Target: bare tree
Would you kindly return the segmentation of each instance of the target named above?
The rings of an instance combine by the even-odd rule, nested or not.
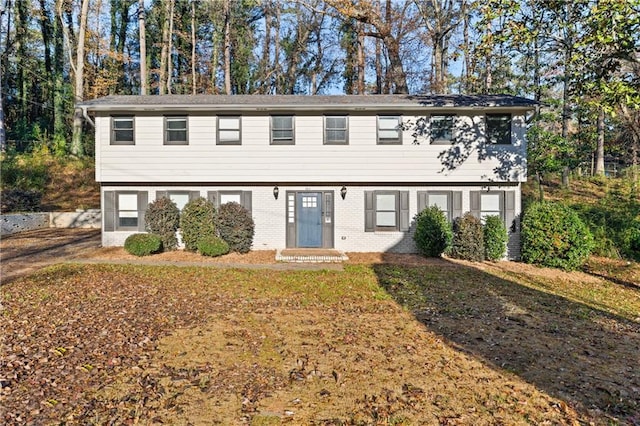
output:
[[[144,0],[139,0],[138,9],[139,33],[140,62],[140,95],[147,95],[149,91],[147,65],[146,38],[146,26],[145,13]]]

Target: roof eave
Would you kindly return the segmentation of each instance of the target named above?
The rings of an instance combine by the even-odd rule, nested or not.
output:
[[[109,105],[100,105],[84,104],[88,111],[95,112],[114,112],[118,111],[149,112],[190,111],[236,111],[243,112],[247,111],[256,112],[283,111],[303,111],[307,112],[318,111],[352,111],[356,112],[377,111],[413,111],[425,109],[430,110],[448,110],[452,109],[469,110],[504,109],[526,111],[535,109],[535,105],[501,105],[497,104],[483,105],[424,105],[370,104],[351,104],[347,105],[337,104],[303,105],[282,104],[272,105],[217,104],[210,104],[196,105],[192,104],[138,105],[133,104]]]

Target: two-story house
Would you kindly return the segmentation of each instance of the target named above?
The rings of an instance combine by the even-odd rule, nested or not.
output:
[[[374,251],[415,252],[411,234],[413,216],[427,205],[438,205],[451,220],[469,210],[476,216],[501,215],[510,232],[509,257],[518,257],[518,218],[521,208],[521,184],[526,178],[526,117],[536,106],[533,100],[503,95],[470,96],[458,95],[361,95],[327,96],[253,95],[218,96],[214,95],[171,95],[167,96],[110,96],[85,102],[78,106],[95,117],[96,180],[101,184],[103,221],[102,242],[104,246],[122,245],[128,235],[145,230],[144,212],[149,202],[164,195],[172,198],[180,208],[191,198],[204,196],[218,206],[235,200],[250,210],[255,222],[254,249],[313,248],[333,248],[343,251]]]

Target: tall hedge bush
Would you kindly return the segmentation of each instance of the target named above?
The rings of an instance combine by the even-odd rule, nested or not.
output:
[[[444,214],[437,206],[432,206],[424,209],[415,216],[415,232],[413,238],[420,253],[428,257],[440,257],[450,245],[452,238],[452,233],[451,226]]]
[[[188,202],[184,207],[180,216],[180,228],[183,242],[186,250],[192,251],[196,251],[199,238],[216,236],[214,223],[215,209],[214,205],[209,201],[201,197]]]
[[[530,205],[523,215],[521,236],[522,240],[522,258],[524,262],[569,270],[576,269],[586,261],[594,245],[593,237],[590,231],[575,211],[560,203],[544,202],[535,202]]]
[[[453,236],[450,253],[451,257],[465,260],[476,261],[483,261],[485,256],[484,243],[484,236],[483,227],[481,221],[469,212],[460,217],[455,219],[453,223]]]
[[[173,250],[177,248],[178,242],[176,232],[180,224],[180,212],[177,206],[172,200],[167,197],[162,197],[149,204],[145,215],[146,229],[147,231],[160,237],[164,250]]]
[[[501,217],[494,215],[486,216],[484,227],[484,237],[485,259],[495,261],[502,259],[505,255],[507,247],[508,237],[507,230]]]
[[[253,243],[254,231],[254,222],[249,211],[241,205],[235,202],[229,202],[220,206],[216,215],[215,225],[219,235],[229,246],[230,251],[245,253],[249,252]]]

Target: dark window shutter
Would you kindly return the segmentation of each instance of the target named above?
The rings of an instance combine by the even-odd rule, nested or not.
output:
[[[145,231],[145,216],[148,205],[148,191],[138,191],[138,231]]]
[[[161,198],[168,198],[168,191],[156,191],[156,200],[157,200]]]
[[[409,195],[409,191],[400,191],[399,196],[400,205],[399,214],[399,231],[408,231],[410,222]]]
[[[515,197],[515,191],[505,191],[504,195],[504,213],[505,225],[508,232],[516,231],[518,226],[514,223],[515,217],[516,206]]]
[[[200,191],[189,191],[189,201],[192,201],[200,197]]]
[[[470,191],[470,211],[474,217],[479,218],[480,218],[481,211],[480,200],[480,191]]]
[[[417,194],[417,209],[418,213],[425,209],[427,207],[428,199],[428,192],[426,191],[418,191]]]
[[[452,191],[452,205],[451,218],[452,220],[458,217],[461,217],[463,212],[462,211],[462,191]]]
[[[218,191],[208,191],[207,194],[207,198],[216,208],[216,210],[219,206],[218,205],[218,199],[219,199],[218,195]]]
[[[115,230],[115,221],[116,217],[115,204],[115,191],[104,191],[103,215],[104,217],[104,232],[110,232]]]
[[[374,214],[375,214],[374,207],[374,191],[365,191],[365,232],[373,232],[375,227]]]
[[[243,207],[247,209],[251,215],[252,211],[252,192],[250,191],[242,191],[242,193],[241,198]]]

